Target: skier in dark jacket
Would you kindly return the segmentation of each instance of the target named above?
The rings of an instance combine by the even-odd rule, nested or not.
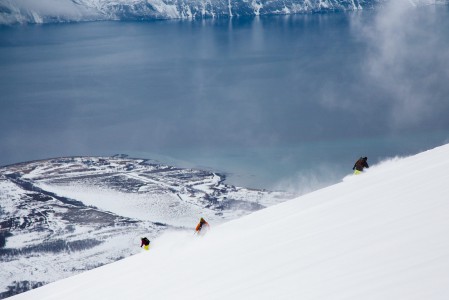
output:
[[[365,168],[369,168],[369,166],[367,162],[368,157],[360,157],[356,162],[353,167],[354,173],[355,175],[359,174],[364,171],[362,170]]]
[[[141,247],[143,246],[145,250],[149,250],[149,248],[150,242],[148,238],[144,237],[142,238],[141,239],[141,244],[140,248]]]

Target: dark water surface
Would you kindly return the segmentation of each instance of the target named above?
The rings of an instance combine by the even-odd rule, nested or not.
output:
[[[391,6],[381,11],[199,21],[105,22],[6,27],[0,27],[0,165],[37,159],[69,155],[108,155],[126,153],[136,157],[151,158],[181,166],[201,167],[229,173],[229,182],[252,187],[292,188],[304,191],[337,181],[350,172],[355,159],[362,155],[368,156],[371,164],[396,155],[410,155],[449,142],[449,11],[447,6],[414,9]]]

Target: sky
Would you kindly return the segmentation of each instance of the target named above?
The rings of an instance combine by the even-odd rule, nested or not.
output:
[[[443,300],[449,298],[449,203],[446,196],[449,192],[447,169],[449,165],[449,144],[409,157],[397,157],[372,166],[360,175],[348,175],[339,183],[217,226],[212,223],[210,231],[203,237],[194,236],[192,232],[171,232],[152,241],[150,250],[119,261],[42,287],[10,298],[11,300],[28,299],[129,299],[253,299],[344,299],[348,300],[373,299]]]

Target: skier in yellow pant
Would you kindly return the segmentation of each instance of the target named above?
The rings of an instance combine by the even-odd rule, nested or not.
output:
[[[360,157],[356,162],[353,167],[354,173],[354,175],[357,175],[362,173],[364,168],[369,168],[369,166],[367,162],[368,157]]]
[[[142,238],[141,239],[141,244],[140,248],[141,247],[143,246],[145,250],[149,250],[150,242],[148,238],[144,237]]]

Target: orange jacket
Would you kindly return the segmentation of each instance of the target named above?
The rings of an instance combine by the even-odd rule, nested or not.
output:
[[[210,227],[210,225],[203,219],[202,218],[196,227],[195,231],[200,232],[203,226],[203,225],[207,225],[205,226]]]

